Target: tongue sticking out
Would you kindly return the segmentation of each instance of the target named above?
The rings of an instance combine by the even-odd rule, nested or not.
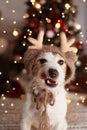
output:
[[[58,83],[56,81],[49,77],[47,77],[45,73],[42,73],[41,75],[41,79],[45,80],[45,83],[50,87],[56,87]]]

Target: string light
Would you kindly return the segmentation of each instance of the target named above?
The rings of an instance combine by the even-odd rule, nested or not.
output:
[[[13,13],[17,12],[13,9],[12,12]]]
[[[41,5],[38,3],[36,3],[35,6],[38,10],[39,9],[41,8]]]
[[[86,1],[87,0],[83,0],[84,4]]]
[[[71,103],[71,99],[70,98],[66,98],[66,103],[69,105]]]
[[[81,29],[81,25],[79,24],[77,24],[75,25],[76,29],[80,30]]]
[[[26,46],[26,43],[21,44],[24,46]]]
[[[48,9],[51,11],[54,9],[50,8]]]
[[[3,43],[0,47],[3,48],[4,48],[4,47]]]
[[[78,107],[80,105],[78,101],[76,104]]]
[[[6,32],[6,30],[3,30],[4,35]]]
[[[0,75],[2,75],[2,72],[0,72]]]
[[[69,92],[69,88],[66,88],[66,91]]]
[[[17,62],[15,59],[14,63],[16,64]]]
[[[13,33],[13,36],[17,37],[19,34],[19,32],[15,29],[14,28],[12,35]]]
[[[5,109],[5,113],[8,113],[7,109],[6,111]]]
[[[19,81],[19,77],[17,77],[16,80]]]
[[[28,13],[24,13],[26,14],[23,16],[24,19],[29,18],[29,14]]]
[[[4,104],[3,102],[1,105],[2,107],[6,105]]]
[[[79,95],[77,94],[79,93],[75,93],[75,96]]]
[[[14,86],[12,89],[13,90],[15,90]]]
[[[6,0],[5,3],[8,4],[9,2],[10,1]]]
[[[80,85],[78,84],[80,83],[76,83],[76,86]]]
[[[6,97],[4,96],[1,98],[4,100],[6,100]]]
[[[1,21],[5,20],[3,19],[5,18],[1,17]]]
[[[66,2],[65,7],[67,10],[71,7],[69,3],[67,3]]]
[[[13,105],[15,104],[11,103],[11,107],[15,106]]]
[[[35,14],[31,15],[34,17],[35,17]]]
[[[62,18],[65,18],[65,15],[63,11],[62,14]]]
[[[8,80],[6,82],[8,85],[10,81]]]
[[[13,20],[13,24],[16,24],[18,22],[14,21]]]
[[[27,38],[24,34],[24,39],[26,39]]]
[[[30,0],[31,3],[35,3],[35,0]]]
[[[55,26],[55,28],[60,28],[61,24],[60,26],[60,23],[56,23]]]

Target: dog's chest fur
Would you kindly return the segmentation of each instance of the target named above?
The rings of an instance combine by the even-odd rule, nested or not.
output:
[[[47,112],[49,119],[51,127],[52,126],[56,125],[56,123],[62,121],[64,118],[65,117],[67,108],[65,96],[65,90],[61,90],[63,91],[61,92],[57,95],[55,97],[55,102],[53,106],[52,106],[48,104],[47,105]],[[38,128],[38,127],[40,120],[40,116],[42,111],[41,110],[37,110],[36,107],[36,105],[34,101],[33,100],[32,94],[30,93],[28,93],[26,97],[26,105],[25,107],[26,111],[25,109],[26,114],[26,118],[29,118],[29,122],[30,120],[32,124],[33,125]]]

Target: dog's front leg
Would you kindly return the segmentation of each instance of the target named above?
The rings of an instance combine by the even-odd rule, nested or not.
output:
[[[53,130],[67,130],[67,123],[65,119],[63,119],[65,120],[56,124]]]
[[[21,123],[21,130],[31,130],[31,122],[28,121],[30,120],[23,119]]]

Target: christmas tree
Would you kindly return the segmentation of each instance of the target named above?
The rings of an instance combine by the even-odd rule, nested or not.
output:
[[[70,0],[53,0],[49,1],[45,0],[29,0],[26,3],[28,7],[27,11],[24,16],[25,20],[24,27],[22,31],[22,33],[17,42],[17,46],[15,48],[15,53],[21,55],[23,55],[25,51],[30,44],[28,40],[28,37],[32,36],[33,37],[37,37],[39,30],[44,29],[45,31],[44,44],[48,44],[52,45],[60,46],[60,41],[59,36],[61,31],[64,31],[69,38],[73,36],[77,37],[79,36],[77,36],[80,31],[81,27],[78,23],[76,23],[75,19],[77,12],[77,8],[72,2],[74,1]],[[79,49],[77,50],[82,49],[81,46],[81,45],[79,42],[75,44],[80,48],[76,48]]]
[[[26,52],[27,47],[31,45],[31,44],[28,40],[29,37],[32,37],[37,38],[37,36],[40,30],[43,29],[44,29],[45,33],[43,44],[55,45],[55,46],[59,47],[60,45],[60,32],[65,32],[68,39],[75,37],[76,41],[75,41],[74,45],[77,49],[77,54],[79,55],[79,59],[76,64],[77,68],[76,78],[73,80],[75,81],[68,85],[67,87],[69,88],[66,90],[76,90],[77,92],[77,85],[79,91],[79,86],[78,75],[82,78],[79,74],[85,71],[82,70],[87,66],[85,65],[86,61],[84,61],[84,67],[83,65],[83,60],[82,62],[83,56],[82,54],[84,45],[80,42],[80,34],[81,28],[80,24],[77,23],[76,18],[78,12],[77,7],[73,4],[73,0],[53,0],[49,1],[45,0],[29,0],[26,2],[27,8],[27,10],[24,16],[22,17],[26,20],[24,20],[24,25],[22,29],[20,35],[15,29],[14,34],[17,38],[16,43],[15,41],[14,56],[13,61],[11,61],[10,66],[12,67],[11,71],[16,75],[20,74],[18,73],[22,74],[26,73],[26,70],[24,69],[24,65],[22,61],[25,50]],[[15,82],[11,80],[12,78],[11,74],[5,75],[0,74],[2,75],[2,80],[4,84],[4,86],[8,86],[9,84],[9,87],[4,87],[7,88],[6,91],[7,92],[15,89],[14,88],[14,87],[17,88],[16,90],[16,95],[18,91],[18,93],[21,93],[20,89],[20,85]],[[83,76],[85,88],[87,89],[87,83],[86,78],[85,80]],[[8,95],[15,95],[13,91],[11,92],[13,93],[8,93]],[[4,78],[4,77],[6,77],[5,81]],[[85,74],[87,75],[86,71]],[[19,87],[19,90],[18,88],[16,87]],[[18,81],[18,76],[17,79]],[[10,85],[9,83],[10,80]],[[10,78],[11,76],[11,79]]]
[[[53,0],[49,1],[45,0],[28,0],[26,3],[28,7],[27,11],[24,16],[25,22],[24,21],[24,26],[22,30],[22,32],[17,40],[17,43],[14,52],[17,58],[18,57],[19,57],[17,60],[21,58],[29,45],[31,45],[28,40],[29,37],[33,37],[36,38],[38,34],[41,29],[44,29],[45,33],[44,39],[43,43],[47,45],[47,44],[52,45],[54,45],[58,47],[60,46],[60,32],[64,31],[66,34],[68,39],[72,38],[70,37],[75,37],[76,41],[75,41],[74,45],[77,49],[77,52],[80,57],[81,54],[84,46],[83,45],[80,41],[80,34],[81,28],[80,24],[76,22],[77,11],[77,7],[73,4],[73,0]],[[66,87],[70,88],[68,89],[66,90],[76,90],[77,92],[77,88],[76,86],[78,83],[77,79],[76,81],[72,82],[72,84]],[[76,65],[77,65],[77,73],[76,77],[78,77],[79,71],[82,71],[82,68],[80,58],[79,59]],[[18,66],[21,66],[20,62],[19,63],[20,65]],[[70,87],[71,86],[73,87]]]

